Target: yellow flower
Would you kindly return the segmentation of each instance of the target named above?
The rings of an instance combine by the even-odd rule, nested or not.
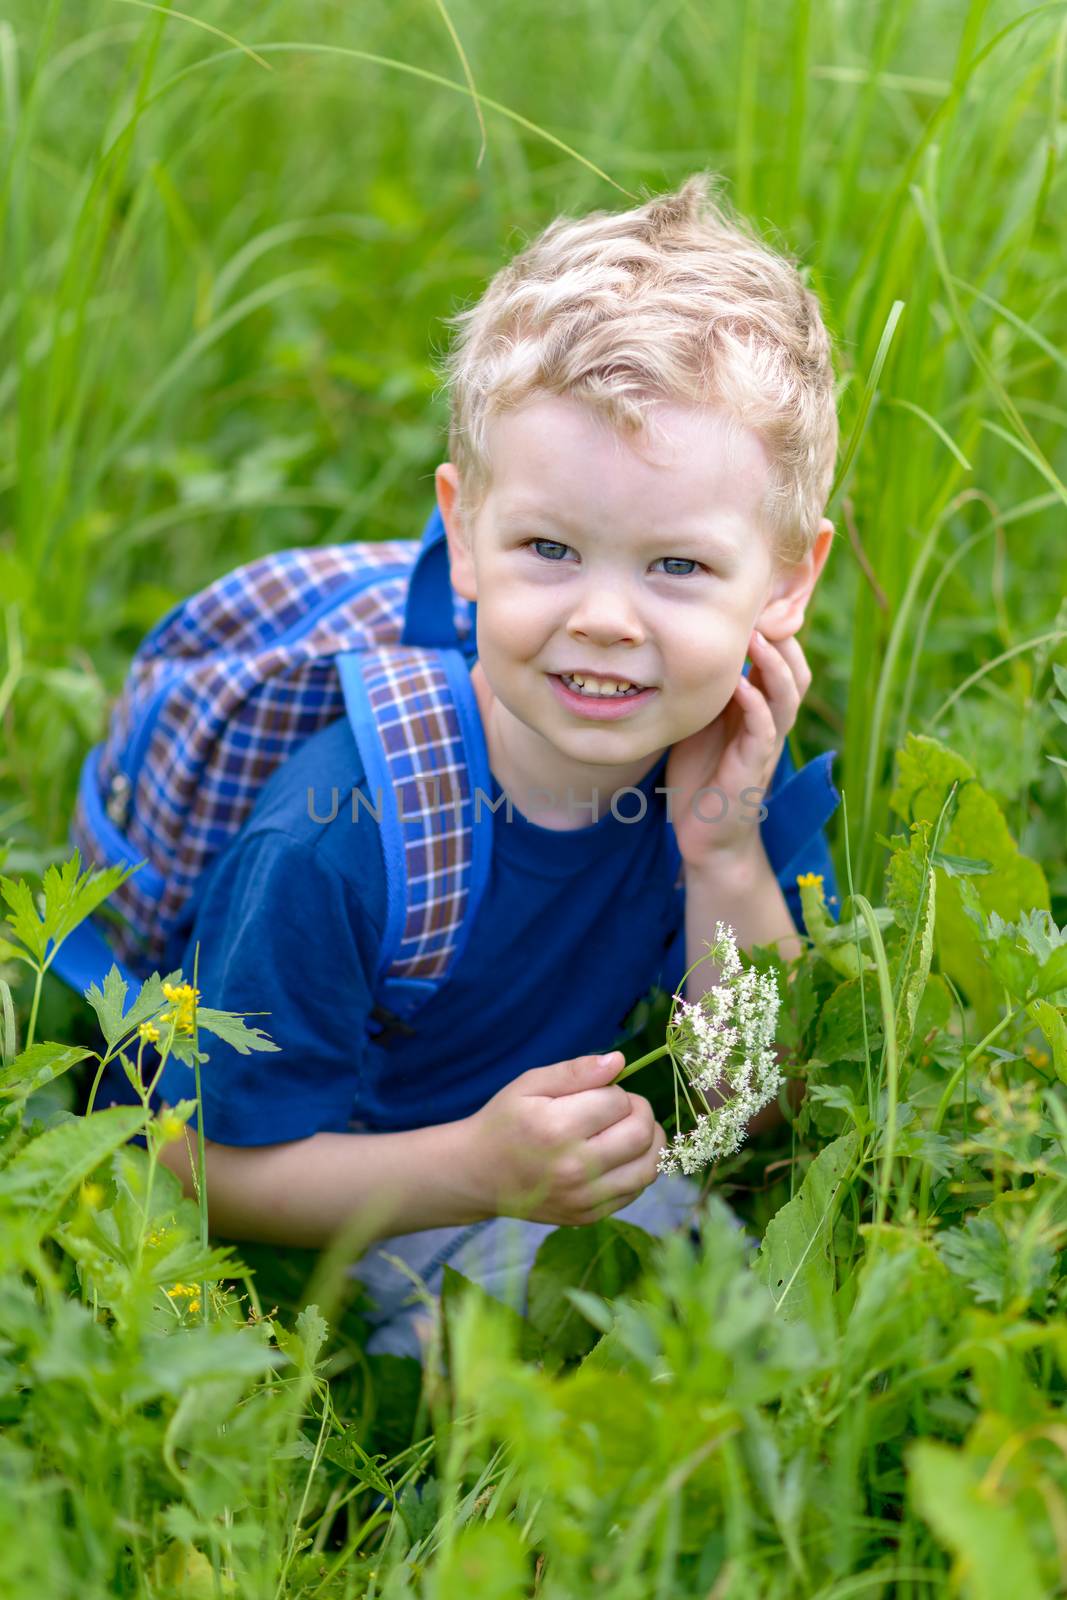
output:
[[[172,1110],[164,1110],[159,1115],[157,1121],[162,1142],[168,1144],[180,1140],[184,1134],[185,1124]]]
[[[146,1237],[146,1244],[150,1247],[156,1247],[163,1241],[166,1236],[166,1230],[161,1227],[150,1229]]]
[[[191,1034],[193,1030],[193,1019],[196,1001],[200,998],[200,991],[185,983],[175,986],[164,982],[163,987],[164,996],[173,1006],[174,1010],[161,1014],[159,1021],[168,1024],[174,1021],[177,1033]]]
[[[150,1022],[140,1023],[138,1030],[138,1034],[141,1039],[151,1043],[157,1042],[161,1036],[159,1030],[155,1025]]]
[[[188,1302],[184,1309],[184,1314],[196,1315],[201,1309],[201,1301],[198,1287],[175,1282],[166,1292],[171,1299],[184,1299]]]
[[[1047,1052],[1041,1050],[1032,1044],[1027,1044],[1023,1050],[1024,1056],[1034,1065],[1039,1068],[1046,1067],[1049,1063],[1049,1056]]]
[[[99,1209],[105,1197],[105,1191],[102,1185],[91,1181],[83,1184],[81,1190],[81,1198],[84,1205],[93,1210]]]
[[[822,887],[824,880],[823,875],[814,873],[806,873],[798,875],[796,880],[798,887]]]

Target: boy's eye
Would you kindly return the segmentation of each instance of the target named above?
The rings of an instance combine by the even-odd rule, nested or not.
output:
[[[666,564],[672,564],[675,570],[679,564],[692,570],[681,572],[674,570],[668,572],[667,576],[688,577],[694,575],[701,565],[691,558],[662,557],[658,559]],[[571,548],[564,543],[545,539],[533,539],[526,542],[526,548],[547,547],[550,552],[563,552]],[[562,558],[559,554],[543,554],[539,549],[535,552],[544,560],[559,563]]]
[[[565,544],[545,539],[533,539],[528,542],[528,547],[545,546],[551,551],[562,552],[569,548]],[[541,557],[547,560],[558,560],[559,558],[554,555]]]

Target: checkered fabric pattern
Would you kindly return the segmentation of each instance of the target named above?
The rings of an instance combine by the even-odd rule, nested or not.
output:
[[[395,806],[406,850],[408,921],[390,972],[392,976],[430,979],[445,976],[466,907],[472,857],[473,791],[459,720],[448,681],[434,651],[400,646],[377,649],[360,662],[364,681],[381,738],[394,797],[382,792],[381,804]]]
[[[90,756],[72,824],[72,839],[88,863],[142,858],[147,862],[110,899],[124,921],[106,935],[115,955],[139,978],[154,970],[182,918],[198,878],[244,823],[264,782],[311,734],[344,714],[345,704],[334,659],[337,653],[395,645],[401,636],[408,583],[420,547],[416,539],[283,551],[234,570],[168,614],[143,641],[113,712],[105,744]],[[453,844],[446,839],[443,854],[416,854],[413,882],[418,902],[418,934],[405,949],[405,962],[434,957],[447,928],[456,882]],[[415,670],[416,742],[442,731],[441,684]],[[404,719],[399,710],[390,727],[394,758],[403,768]],[[472,622],[469,604],[455,596],[456,631],[465,638]],[[388,655],[384,681],[406,692],[407,679],[388,677],[402,668]]]

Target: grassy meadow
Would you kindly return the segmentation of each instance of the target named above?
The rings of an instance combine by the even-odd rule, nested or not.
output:
[[[6,0],[0,22],[0,872],[0,1594],[13,1600],[201,1596],[264,1600],[520,1600],[851,1600],[1067,1595],[1067,486],[1067,5],[952,1],[586,0],[583,5],[199,0],[186,11],[136,0]],[[78,772],[141,637],[174,603],[240,563],[281,547],[419,534],[430,508],[448,413],[436,369],[452,313],[471,301],[510,252],[559,212],[622,206],[705,168],[722,174],[736,205],[803,260],[835,338],[843,441],[831,507],[838,534],[802,639],[815,678],[795,729],[802,758],[832,747],[844,803],[831,832],[843,933],[818,918],[796,963],[753,953],[782,983],[781,1044],[809,1092],[788,1125],[753,1139],[711,1174],[700,1248],[611,1222],[555,1232],[537,1259],[525,1322],[450,1273],[431,1362],[365,1354],[366,1323],[339,1245],[320,1255],[211,1240],[205,1215],[158,1161],[159,1126],[138,1106],[82,1114],[100,1060],[137,1049],[114,988],[82,999],[48,973],[48,944],[90,909],[95,886],[62,869]],[[662,1044],[670,997],[652,993],[630,1060]],[[151,979],[134,1018],[158,1017],[164,997]],[[762,1242],[751,1259],[719,1196]]]

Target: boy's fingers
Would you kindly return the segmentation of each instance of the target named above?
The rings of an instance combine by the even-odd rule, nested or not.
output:
[[[806,694],[813,680],[813,676],[799,641],[794,635],[781,642],[779,647],[784,658],[791,670],[801,698]]]
[[[566,1127],[570,1136],[586,1141],[613,1127],[631,1115],[634,1098],[620,1084],[599,1089],[589,1089],[572,1097],[565,1105]]]

